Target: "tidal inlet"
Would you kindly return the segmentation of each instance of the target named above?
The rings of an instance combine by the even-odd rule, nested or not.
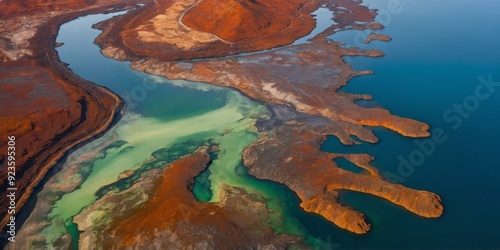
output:
[[[412,100],[398,96],[395,84],[382,83],[423,64],[413,63],[398,71],[392,70],[410,60],[396,48],[410,46],[401,34],[411,33],[408,23],[421,1],[410,1],[408,11],[388,21],[386,8],[393,9],[406,1],[306,0],[279,1],[275,0],[183,0],[13,1],[5,0],[1,3],[0,40],[0,125],[8,140],[2,140],[0,161],[12,167],[2,169],[1,187],[8,195],[1,196],[2,207],[15,206],[2,212],[2,247],[7,249],[367,249],[446,248],[448,240],[421,239],[410,231],[441,232],[453,225],[454,206],[449,219],[441,218],[445,213],[437,178],[424,176],[426,162],[413,179],[397,171],[399,165],[410,169],[414,157],[399,164],[386,158],[414,143],[428,149],[446,135],[427,124],[422,113],[411,114]],[[493,239],[485,243],[484,248],[497,246]],[[367,88],[358,81],[375,82]],[[438,83],[429,83],[429,94]],[[455,195],[446,191],[452,202]]]

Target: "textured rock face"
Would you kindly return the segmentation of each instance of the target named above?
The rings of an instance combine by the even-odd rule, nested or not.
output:
[[[314,22],[309,14],[302,16],[302,9],[307,1],[301,0],[286,1],[268,0],[222,0],[220,1],[201,1],[193,7],[187,11],[182,20],[188,27],[198,30],[214,34],[230,42],[237,42],[243,40],[254,39],[267,39],[280,36],[288,40],[289,43],[295,40],[283,35],[289,32],[295,32],[298,37],[306,35],[311,26]]]
[[[0,106],[2,111],[0,119],[0,131],[5,135],[12,135],[16,136],[18,188],[24,189],[28,187],[30,183],[36,182],[37,174],[45,162],[51,158],[48,154],[44,156],[43,151],[49,154],[58,152],[48,148],[61,138],[64,132],[69,132],[81,123],[82,111],[87,105],[87,100],[77,93],[73,93],[66,90],[67,85],[60,79],[51,74],[51,71],[43,68],[31,66],[8,66],[4,64],[0,69]],[[0,152],[0,161],[3,162],[6,158],[5,152]],[[7,181],[4,179],[0,181],[2,189],[6,187]],[[0,147],[5,148],[7,141],[3,139],[0,143]],[[2,168],[0,173],[6,175],[6,169]],[[2,202],[6,202],[2,196]]]
[[[116,53],[139,55],[145,57],[160,58],[164,60],[173,60],[214,57],[225,55],[268,49],[289,44],[310,32],[314,27],[315,23],[310,13],[316,9],[320,1],[309,1],[297,0],[284,2],[280,1],[213,1],[179,0],[170,1],[158,0],[156,5],[148,6],[126,16],[120,17],[97,26],[101,28],[106,27],[104,33],[97,39],[97,43],[103,45],[110,51],[117,47]],[[214,13],[210,17],[207,13]]]
[[[80,238],[80,248],[85,249],[103,248],[108,249],[124,249],[130,247],[137,249],[154,248],[171,249],[255,249],[261,247],[284,249],[286,245],[296,242],[300,239],[289,235],[278,235],[270,228],[264,225],[269,216],[263,198],[254,195],[250,195],[241,189],[227,186],[224,189],[224,197],[220,203],[202,203],[197,201],[189,190],[196,176],[205,169],[210,159],[207,153],[207,148],[201,148],[193,154],[180,159],[168,166],[166,170],[153,170],[145,173],[141,180],[128,190],[114,194],[108,194],[76,217],[75,221],[83,232]],[[122,207],[130,208],[125,211]]]
[[[34,187],[38,184],[49,169],[69,148],[79,142],[89,139],[89,135],[94,135],[111,123],[115,111],[120,103],[118,99],[105,90],[89,84],[78,78],[73,79],[89,89],[87,90],[69,83],[51,69],[24,63],[4,63],[0,68],[0,108],[2,112],[0,116],[0,132],[5,135],[12,135],[16,137],[16,180],[16,187],[21,191],[18,202],[18,209],[27,200]],[[7,186],[7,180],[3,178],[0,182],[0,187],[3,191]],[[0,152],[0,161],[4,162],[6,158],[5,152]],[[8,203],[7,197],[1,197],[0,201],[3,205]],[[0,143],[0,147],[5,148],[7,141],[3,139]],[[0,173],[6,176],[7,168],[1,168]],[[109,110],[104,114],[102,110]]]

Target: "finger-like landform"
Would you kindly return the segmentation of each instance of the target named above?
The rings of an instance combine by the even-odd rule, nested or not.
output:
[[[345,48],[327,38],[336,30],[349,28],[362,29],[380,29],[381,25],[373,22],[376,13],[355,1],[332,1],[336,4],[326,4],[334,13],[335,24],[306,43],[288,46],[258,53],[230,56],[234,51],[204,49],[216,43],[222,48],[238,40],[253,41],[251,32],[241,34],[235,29],[229,29],[229,25],[235,21],[223,10],[218,10],[208,16],[217,18],[218,22],[195,23],[188,14],[198,13],[203,8],[210,8],[211,4],[203,0],[186,7],[187,15],[178,15],[178,21],[184,21],[188,17],[187,27],[215,35],[214,41],[188,48],[178,48],[172,53],[152,53],[154,47],[161,43],[166,47],[176,44],[169,41],[157,41],[156,45],[148,41],[139,42],[141,36],[136,34],[134,46],[142,49],[136,53],[130,49],[128,31],[122,32],[122,37],[112,35],[118,30],[130,28],[136,33],[141,29],[136,23],[154,22],[156,16],[149,20],[124,16],[115,20],[111,19],[97,26],[104,31],[97,41],[102,47],[104,55],[121,60],[130,60],[132,68],[172,79],[183,79],[206,82],[236,89],[248,96],[272,106],[291,107],[287,112],[278,107],[273,111],[275,119],[262,129],[273,132],[273,136],[263,138],[247,148],[243,158],[252,175],[262,179],[268,179],[284,184],[297,193],[302,201],[301,206],[307,211],[317,213],[341,227],[356,233],[365,233],[371,228],[362,214],[339,203],[337,194],[341,189],[368,193],[384,198],[421,216],[432,218],[439,217],[443,210],[439,196],[430,192],[414,190],[400,185],[392,184],[383,179],[369,163],[370,156],[343,156],[370,170],[370,174],[348,172],[336,166],[333,160],[334,156],[321,152],[320,145],[326,135],[333,134],[345,144],[360,144],[352,136],[373,144],[379,140],[366,126],[384,127],[407,137],[429,137],[427,124],[407,118],[399,117],[382,108],[365,108],[355,104],[355,100],[370,100],[371,96],[339,92],[340,88],[346,84],[350,78],[371,72],[356,72],[343,60],[341,56],[383,56],[382,52],[374,50],[365,51],[354,48]],[[187,28],[185,26],[163,26],[165,33],[179,32]],[[249,0],[231,7],[236,10],[257,6]],[[199,51],[212,53],[213,59],[175,61],[171,60],[207,57]],[[390,40],[384,36],[371,35],[371,39]],[[262,26],[256,23],[254,29],[260,33]],[[287,115],[286,119],[279,118],[280,112]],[[268,34],[262,30],[264,38]]]

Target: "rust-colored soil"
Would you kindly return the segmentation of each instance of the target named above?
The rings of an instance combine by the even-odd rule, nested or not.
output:
[[[303,0],[282,1],[272,0],[226,0],[216,1],[202,0],[187,12],[182,20],[186,25],[194,29],[214,34],[228,41],[233,42],[250,39],[267,40],[272,37],[282,37],[282,39],[292,42],[298,37],[308,34],[304,28],[309,27],[314,22],[309,14],[302,15],[301,9],[307,1]],[[286,33],[294,34],[287,37]]]
[[[370,230],[370,225],[363,214],[339,203],[338,198],[339,191],[348,190],[371,194],[388,200],[418,215],[429,218],[435,218],[441,216],[443,209],[440,197],[430,192],[411,189],[398,184],[393,184],[384,180],[370,163],[373,159],[370,155],[362,154],[343,155],[321,152],[320,147],[323,140],[322,134],[329,129],[330,123],[318,123],[310,130],[312,120],[301,120],[287,123],[275,129],[273,138],[265,138],[247,148],[244,153],[245,165],[249,167],[249,173],[259,178],[269,179],[286,185],[296,192],[302,201],[301,206],[306,211],[319,214],[340,227],[355,233],[363,234]],[[355,173],[342,169],[335,164],[334,159],[342,157],[362,168],[368,170],[368,173]]]
[[[19,62],[17,63],[3,63],[0,67],[0,108],[2,112],[0,116],[0,130],[2,135],[12,135],[16,137],[16,186],[18,190],[18,211],[35,186],[43,177],[50,167],[71,146],[92,134],[100,131],[111,122],[114,111],[120,103],[117,98],[98,88],[92,87],[88,91],[80,87],[67,83],[51,69],[29,64],[33,62]],[[1,178],[0,187],[4,191],[7,187],[7,178]],[[0,154],[0,162],[5,162],[7,153],[4,149]],[[7,141],[4,137],[0,142],[0,148],[6,149]],[[8,204],[8,200],[4,196],[0,198],[1,204]],[[0,175],[7,176],[6,168],[0,169]],[[2,209],[2,216],[6,212]],[[100,112],[109,109],[109,112]]]
[[[240,1],[176,0],[172,1],[158,0],[157,4],[142,9],[111,21],[107,21],[97,27],[106,29],[103,34],[97,39],[97,43],[122,55],[129,54],[171,60],[188,59],[214,57],[232,54],[268,49],[289,44],[308,33],[314,28],[315,22],[310,13],[319,5],[319,0],[309,1],[297,0],[284,2],[272,1]]]
[[[16,211],[20,211],[34,189],[53,165],[71,148],[78,144],[98,135],[110,126],[116,114],[121,108],[121,100],[108,90],[78,77],[61,63],[55,51],[55,38],[60,25],[65,22],[84,14],[104,11],[127,6],[128,2],[122,3],[113,0],[109,1],[50,1],[4,1],[1,12],[6,15],[0,24],[0,60],[0,133],[4,136],[11,135],[16,137],[16,176],[17,198]],[[5,225],[10,217],[7,213],[8,201],[6,196],[1,196],[0,201],[1,228]],[[6,159],[7,137],[0,139],[0,162],[2,166]],[[7,178],[0,178],[0,190],[6,191],[7,186]],[[0,176],[7,176],[5,167],[0,172]]]

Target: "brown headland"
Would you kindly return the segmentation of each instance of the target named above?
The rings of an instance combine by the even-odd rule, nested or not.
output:
[[[80,249],[109,249],[146,248],[150,246],[154,246],[164,249],[252,249],[262,247],[267,247],[271,249],[283,249],[289,244],[300,241],[299,237],[277,233],[265,223],[269,218],[269,212],[266,207],[265,199],[255,194],[249,194],[244,189],[225,186],[222,201],[215,203],[205,203],[197,201],[191,191],[195,177],[206,168],[210,160],[207,147],[202,147],[192,154],[178,160],[163,169],[152,170],[143,174],[142,178],[133,187],[121,192],[107,195],[75,217],[75,221],[82,232],[80,239]],[[112,221],[109,223],[101,223],[104,221]],[[130,208],[124,211],[123,207]]]

